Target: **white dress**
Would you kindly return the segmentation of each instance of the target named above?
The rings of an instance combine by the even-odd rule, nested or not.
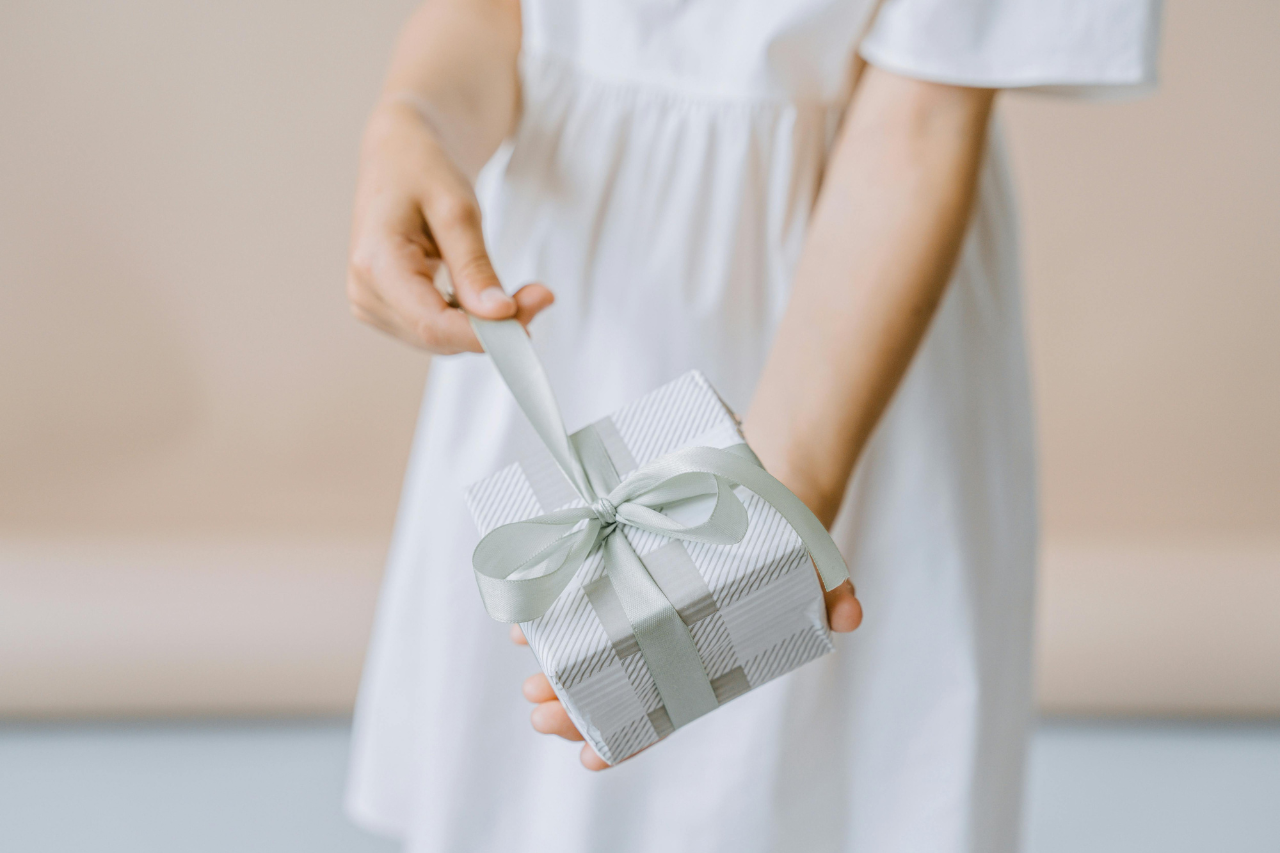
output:
[[[578,745],[532,732],[519,685],[537,666],[483,610],[469,563],[477,536],[461,496],[465,486],[507,464],[527,435],[522,416],[483,355],[435,360],[404,492],[356,718],[348,807],[359,823],[397,836],[414,852],[509,851],[572,853],[1007,851],[1016,848],[1025,738],[1031,713],[1030,647],[1036,523],[1032,426],[1021,322],[1011,189],[997,135],[982,172],[978,203],[954,279],[911,369],[862,458],[835,529],[867,613],[862,629],[837,639],[837,652],[736,700],[619,767],[594,775],[578,765]],[[531,329],[571,431],[693,368],[701,369],[733,408],[745,411],[783,309],[856,54],[899,74],[962,84],[1083,92],[1148,86],[1154,79],[1156,0],[887,0],[873,17],[874,0],[530,0],[524,9],[523,116],[511,140],[486,168],[477,188],[495,267],[508,287],[541,280],[558,298]]]

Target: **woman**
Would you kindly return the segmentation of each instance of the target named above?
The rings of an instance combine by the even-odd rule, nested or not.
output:
[[[1078,92],[1151,83],[1157,9],[1152,0],[886,0],[737,0],[492,0],[435,0],[408,21],[363,146],[348,291],[359,318],[435,354],[479,350],[462,312],[445,304],[431,284],[442,257],[464,309],[482,318],[516,317],[529,328],[572,430],[696,366],[745,418],[746,436],[765,465],[832,527],[868,608],[867,624],[829,656],[747,695],[606,773],[586,773],[557,740],[528,733],[519,694],[531,701],[537,731],[579,738],[532,661],[483,612],[468,563],[476,539],[461,490],[511,460],[526,434],[522,416],[483,355],[436,358],[413,453],[357,719],[349,807],[360,822],[402,837],[409,851],[1001,851],[1015,849],[1024,747],[1030,712],[1030,653],[1035,524],[1030,408],[1021,328],[1010,186],[989,120],[997,88],[1042,87]],[[827,595],[834,630],[857,628],[862,608],[849,585]],[[603,763],[585,747],[581,762],[597,770]]]

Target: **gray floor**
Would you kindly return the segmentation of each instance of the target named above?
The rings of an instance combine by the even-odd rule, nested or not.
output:
[[[1061,723],[1042,725],[1034,743],[1028,781],[1027,851],[1038,853],[1280,853],[1280,725],[1118,725]]]
[[[0,726],[0,852],[17,853],[88,851],[95,853],[281,853],[285,851],[375,853],[394,848],[351,827],[341,815],[340,801],[347,735],[342,723],[219,725]],[[1277,853],[1280,849],[1280,726],[1193,726],[1048,723],[1038,732],[1029,773],[1028,853],[1201,853]]]

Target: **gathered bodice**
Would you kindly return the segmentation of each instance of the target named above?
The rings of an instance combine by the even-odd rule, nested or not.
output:
[[[689,98],[839,103],[847,91],[854,53],[876,0],[837,2],[826,0],[642,0],[524,0],[524,44],[527,51],[557,57],[590,74],[612,80],[677,91]]]

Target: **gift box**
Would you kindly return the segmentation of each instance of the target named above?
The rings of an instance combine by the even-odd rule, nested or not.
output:
[[[699,372],[693,370],[568,437],[567,449],[539,448],[467,489],[466,500],[483,539],[476,553],[477,576],[491,614],[520,624],[542,669],[580,732],[604,760],[613,765],[663,738],[680,725],[832,650],[821,583],[809,555],[812,549],[829,587],[847,575],[833,543],[796,497],[762,471],[741,434],[739,421]],[[514,586],[524,578],[534,585],[570,550],[557,593],[545,592],[537,607],[508,609],[494,583],[509,584],[517,598],[531,592]],[[545,401],[550,389],[522,388],[543,381],[540,372],[510,366],[498,365],[524,410],[555,407]],[[533,540],[499,572],[481,570],[506,548],[504,525]],[[675,624],[666,628],[691,650],[678,659],[652,637],[651,622],[662,617]],[[675,613],[649,617],[655,606],[635,584],[651,584]],[[634,554],[644,569],[626,580],[616,566],[631,566]],[[564,533],[554,546],[547,530],[558,524]],[[619,507],[597,496],[608,494],[629,500]],[[572,470],[578,459],[590,461],[586,475]],[[552,446],[556,425],[539,430]],[[770,501],[741,483],[749,479]],[[497,349],[490,328],[485,349]],[[689,473],[687,468],[714,470],[719,474]],[[804,514],[804,536],[794,526]]]

